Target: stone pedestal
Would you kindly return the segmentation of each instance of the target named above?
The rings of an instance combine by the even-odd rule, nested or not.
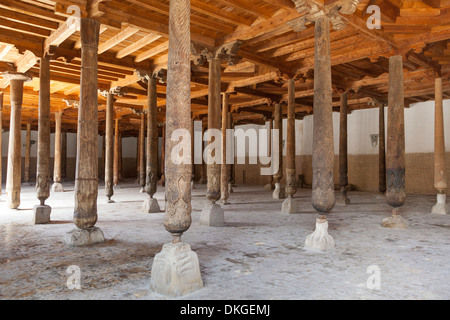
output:
[[[293,198],[288,197],[283,203],[282,206],[281,213],[284,214],[298,214],[298,201]]]
[[[399,229],[405,229],[409,226],[408,225],[406,220],[400,216],[399,212],[399,208],[395,208],[393,211],[393,215],[391,217],[383,219],[382,224],[382,226],[386,228]]]
[[[228,192],[230,193],[234,193],[233,186],[233,184],[232,183],[228,183]]]
[[[105,242],[105,238],[103,233],[101,229],[97,227],[94,227],[89,229],[75,229],[69,232],[65,236],[65,243],[70,246],[77,247],[85,246],[95,244],[101,243]]]
[[[37,225],[38,224],[46,224],[50,223],[51,207],[46,205],[38,205],[40,206],[35,206],[33,210],[34,215],[33,216],[33,224]]]
[[[57,193],[64,192],[64,188],[62,184],[60,183],[53,183],[52,188],[52,192]]]
[[[161,211],[160,207],[156,198],[150,198],[145,200],[142,206],[142,211],[145,213],[160,213]]]
[[[281,184],[276,182],[275,187],[273,194],[273,199],[284,199],[286,198],[284,188],[281,188]]]
[[[202,288],[203,284],[201,276],[198,257],[196,253],[192,251],[189,244],[181,242],[177,244],[168,243],[164,245],[162,251],[155,256],[152,267],[151,274],[150,288],[157,293],[168,296],[177,297],[185,295]]]
[[[446,204],[446,194],[438,194],[437,197],[437,203],[433,206],[432,210],[432,214],[442,214],[444,215],[449,213],[449,210]]]
[[[331,250],[335,248],[335,242],[332,236],[328,234],[328,221],[325,219],[317,219],[316,224],[316,230],[306,238],[305,244],[305,248],[314,249],[324,251]]]
[[[345,193],[341,193],[341,194],[336,200],[336,205],[343,205],[341,206],[349,205],[351,202],[349,198],[347,197],[346,192]]]
[[[224,221],[224,211],[219,204],[208,204],[202,211],[200,218],[200,224],[203,225],[213,227],[220,227],[224,226],[225,222]]]

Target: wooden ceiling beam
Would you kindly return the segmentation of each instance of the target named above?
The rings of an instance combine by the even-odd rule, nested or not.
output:
[[[127,27],[121,31],[117,34],[106,41],[100,44],[98,48],[98,53],[101,54],[105,52],[119,44],[130,37],[140,31],[139,30],[139,29],[131,27]]]

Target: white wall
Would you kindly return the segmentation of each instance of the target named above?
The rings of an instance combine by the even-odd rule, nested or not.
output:
[[[428,102],[413,104],[408,108],[405,109],[405,149],[406,153],[434,153],[434,101]],[[354,111],[348,115],[348,153],[353,155],[378,154],[378,147],[373,147],[371,143],[370,134],[378,134],[379,129],[379,112],[377,108]],[[304,135],[302,155],[312,155],[313,126],[313,115],[304,117],[303,124]],[[444,100],[444,121],[446,150],[450,150],[450,100]],[[333,112],[334,146],[335,154],[339,154],[339,113]],[[386,133],[387,131],[388,108],[385,108],[385,113]]]

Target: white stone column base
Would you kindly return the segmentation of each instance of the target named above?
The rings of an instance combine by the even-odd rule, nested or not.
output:
[[[406,229],[408,226],[407,222],[404,218],[397,214],[396,214],[382,220],[382,226],[386,228],[399,229]]]
[[[54,193],[64,192],[64,188],[62,184],[60,183],[53,183],[52,188],[51,188]]]
[[[437,203],[433,206],[432,210],[432,214],[438,214],[445,215],[449,213],[449,210],[447,205],[446,204],[446,194],[438,194],[437,197]]]
[[[298,214],[298,201],[293,198],[289,198],[289,197],[283,202],[281,212],[283,214]]]
[[[328,234],[328,221],[323,219],[316,219],[316,230],[312,234],[308,235],[305,241],[305,248],[319,250],[324,251],[331,250],[335,248],[335,242],[332,236]]]
[[[200,224],[203,225],[213,227],[222,227],[225,225],[224,218],[224,211],[219,204],[208,204],[202,211],[200,217]]]
[[[80,229],[75,229],[69,232],[65,236],[65,243],[70,246],[77,247],[85,246],[95,244],[102,243],[106,241],[103,233],[101,229],[97,227],[94,227],[86,230]]]
[[[153,263],[151,271],[150,288],[154,291],[160,294],[173,297],[180,297],[200,289],[204,286],[201,276],[198,257],[196,253],[192,251],[189,244],[181,242],[177,244],[168,243],[164,245],[162,251],[154,257]]]
[[[145,200],[142,206],[142,211],[145,213],[160,213],[161,211],[160,207],[156,198],[150,198]]]
[[[46,205],[38,205],[33,208],[33,223],[34,225],[41,224],[46,224],[50,223],[51,207]]]
[[[231,183],[228,183],[228,192],[229,194],[234,193],[233,186]]]
[[[276,182],[275,187],[273,194],[273,199],[285,199],[286,197],[285,192],[283,188],[281,188],[281,184]]]

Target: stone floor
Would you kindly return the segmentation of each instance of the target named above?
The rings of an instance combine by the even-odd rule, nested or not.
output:
[[[331,252],[321,253],[305,250],[303,246],[306,236],[313,231],[316,215],[310,203],[310,190],[302,189],[297,194],[300,215],[280,215],[282,200],[272,200],[271,193],[258,186],[237,186],[225,211],[226,227],[214,228],[199,225],[198,220],[205,201],[205,186],[197,186],[193,193],[193,224],[183,238],[198,255],[205,288],[180,299],[196,300],[325,299],[450,299],[450,216],[430,215],[431,208],[435,201],[435,195],[409,195],[402,212],[410,226],[405,231],[381,228],[381,220],[391,214],[383,196],[375,193],[353,192],[349,194],[352,204],[346,207],[336,207],[329,217],[330,231],[336,241],[336,249]],[[147,195],[139,193],[139,187],[133,183],[125,183],[114,194],[115,204],[106,204],[103,187],[100,188],[98,205],[99,219],[97,226],[102,229],[108,241],[104,244],[81,248],[71,248],[64,244],[64,235],[75,227],[72,221],[74,198],[73,184],[65,184],[65,193],[52,194],[48,202],[53,208],[51,225],[32,226],[32,207],[37,203],[34,187],[23,187],[21,210],[6,210],[4,194],[0,203],[0,299],[168,299],[149,290],[150,274],[153,258],[171,238],[162,225],[164,213],[154,214],[142,214],[140,208]],[[70,266],[78,266],[81,273],[81,290],[70,290],[66,285],[71,274],[66,272]],[[373,266],[380,271],[380,289],[370,289],[367,284],[371,283]],[[162,210],[164,195],[161,188],[157,195]]]

